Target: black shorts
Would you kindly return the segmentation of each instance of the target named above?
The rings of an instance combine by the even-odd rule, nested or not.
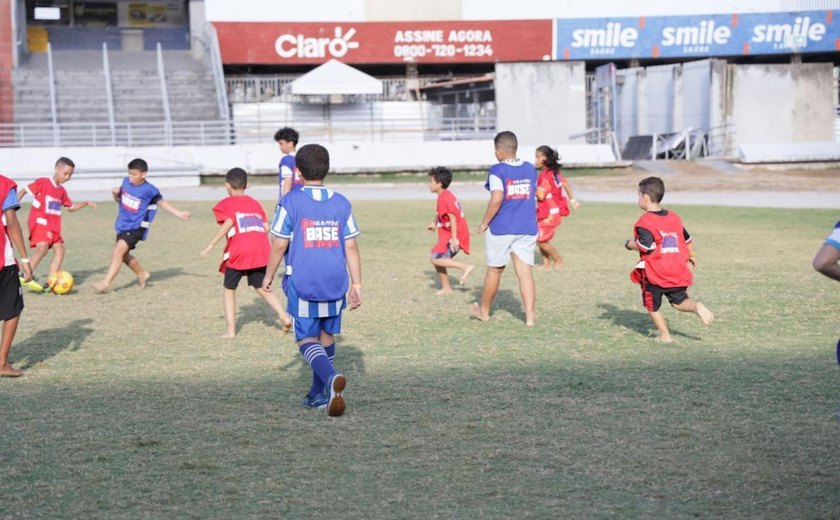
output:
[[[266,267],[262,267],[248,270],[238,270],[233,268],[227,267],[224,273],[224,281],[223,285],[227,289],[235,290],[238,286],[240,281],[243,276],[247,276],[248,285],[255,288],[261,288],[266,272]]]
[[[687,293],[687,287],[682,287],[664,288],[644,281],[642,287],[642,299],[644,307],[649,311],[654,312],[660,310],[663,295],[666,297],[671,305],[678,305],[684,302],[689,297]]]
[[[5,321],[19,316],[22,312],[24,305],[22,294],[22,289],[20,284],[18,267],[15,264],[1,268],[0,273],[0,321]]]
[[[122,240],[126,242],[129,246],[129,250],[133,250],[136,246],[138,242],[142,240],[146,230],[143,228],[139,228],[131,230],[122,232],[117,234],[116,241]]]

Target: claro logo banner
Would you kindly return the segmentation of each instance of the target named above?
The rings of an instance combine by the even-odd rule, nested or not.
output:
[[[450,22],[272,23],[214,22],[219,38],[223,64],[238,64],[322,63],[333,58],[349,63],[402,63],[410,61],[422,63],[453,63],[548,60],[552,58],[552,20],[525,20],[521,21]]]
[[[804,53],[840,51],[840,20],[836,19],[840,11],[809,11],[803,12],[736,14],[728,15],[596,19],[575,19],[555,20],[556,41],[555,58],[560,60],[695,57]]]

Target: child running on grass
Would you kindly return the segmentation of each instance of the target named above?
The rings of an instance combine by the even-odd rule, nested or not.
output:
[[[569,202],[576,210],[580,207],[573,194],[572,189],[560,170],[558,152],[545,144],[536,150],[535,157],[535,166],[539,172],[536,196],[538,201],[537,214],[539,233],[537,239],[537,245],[543,258],[543,267],[547,269],[558,269],[564,265],[563,258],[551,243],[557,228],[561,224],[563,217],[569,215]],[[570,201],[563,193],[564,189],[569,195]]]
[[[60,271],[65,253],[64,241],[61,234],[62,222],[62,208],[67,208],[68,212],[72,213],[86,207],[96,208],[96,204],[90,201],[74,204],[63,185],[70,180],[74,172],[75,164],[70,158],[60,157],[55,164],[53,178],[45,177],[37,179],[19,191],[18,197],[21,201],[27,193],[32,193],[33,199],[28,221],[30,248],[34,249],[31,258],[31,267],[34,272],[40,262],[47,254],[49,250],[53,249],[53,257],[50,263],[47,278]],[[50,288],[46,282],[42,285],[34,280],[21,283],[34,291],[41,292]]]
[[[334,368],[335,335],[341,333],[341,314],[349,299],[350,311],[362,305],[361,264],[360,253],[356,238],[359,234],[350,203],[345,197],[325,187],[323,181],[329,171],[329,153],[323,146],[312,144],[304,146],[298,151],[296,165],[304,184],[303,189],[290,191],[281,199],[271,227],[272,243],[263,289],[270,292],[275,273],[284,257],[286,269],[282,284],[287,297],[288,309],[293,318],[295,336],[300,352],[312,369],[312,384],[301,404],[312,409],[326,409],[329,416],[339,416],[344,413],[346,405],[343,393],[347,379]]]
[[[93,282],[92,285],[97,293],[107,293],[112,282],[119,272],[123,263],[129,267],[137,277],[140,288],[145,288],[150,275],[130,252],[141,241],[147,238],[150,225],[155,217],[158,205],[170,213],[185,221],[190,217],[190,212],[179,210],[163,199],[158,189],[146,180],[148,165],[145,160],[138,158],[128,163],[128,175],[123,181],[121,186],[112,190],[113,199],[119,204],[118,215],[115,222],[116,240],[107,273],[101,282]]]
[[[502,274],[507,264],[512,259],[525,312],[525,326],[533,326],[535,322],[535,287],[532,270],[537,233],[535,188],[536,184],[536,171],[533,164],[517,159],[518,141],[514,132],[504,131],[497,134],[494,139],[495,155],[499,163],[490,168],[485,187],[491,194],[484,216],[477,230],[479,234],[485,234],[485,247],[487,259],[487,268],[480,302],[470,306],[470,315],[484,322],[489,319],[491,306],[499,288]]]
[[[625,249],[639,251],[640,261],[631,274],[631,280],[641,285],[643,305],[648,310],[659,333],[658,341],[671,342],[672,338],[660,308],[663,294],[677,311],[697,314],[704,324],[710,324],[714,319],[713,313],[701,303],[689,299],[687,291],[693,280],[693,271],[696,265],[696,254],[693,249],[692,238],[684,227],[681,219],[675,212],[661,208],[660,203],[665,193],[664,181],[657,177],[647,177],[639,183],[639,206],[645,212],[634,225],[634,238],[625,242]]]
[[[444,167],[436,167],[429,172],[429,188],[431,192],[437,194],[437,207],[435,221],[428,225],[427,229],[431,231],[438,229],[438,241],[431,251],[431,261],[435,268],[442,287],[435,293],[441,295],[453,293],[446,268],[460,269],[462,273],[458,283],[463,284],[475,266],[460,262],[453,259],[462,249],[466,255],[470,255],[470,235],[468,225],[461,205],[457,198],[448,188],[452,180],[452,172]]]
[[[265,291],[262,287],[270,250],[267,219],[261,204],[244,192],[247,186],[247,173],[242,168],[233,168],[227,172],[225,186],[229,196],[223,199],[213,207],[213,212],[220,227],[200,256],[205,259],[215,244],[226,236],[226,244],[219,270],[224,276],[224,290],[223,303],[225,319],[227,328],[223,338],[234,338],[236,334],[236,290],[242,277],[246,277],[248,282],[276,313],[284,331],[289,332],[292,324],[290,317],[282,307],[275,292]]]
[[[25,372],[9,364],[8,357],[24,305],[20,283],[21,277],[25,282],[32,279],[30,260],[26,255],[26,249],[21,228],[15,212],[21,207],[17,195],[17,187],[14,181],[0,175],[0,199],[3,216],[0,238],[0,251],[3,251],[3,262],[0,271],[0,320],[2,320],[2,339],[0,339],[0,377],[19,377]],[[20,264],[24,277],[19,276],[18,262],[14,253],[15,248],[21,256]]]

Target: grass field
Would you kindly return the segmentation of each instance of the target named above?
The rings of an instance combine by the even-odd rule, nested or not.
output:
[[[148,288],[142,291],[124,269],[109,295],[95,295],[87,284],[103,275],[112,245],[113,203],[64,217],[68,253],[65,268],[75,274],[78,288],[69,296],[29,294],[11,359],[28,373],[18,380],[0,380],[2,490],[0,518],[663,518],[830,518],[840,516],[838,370],[833,351],[840,331],[837,284],[813,272],[809,261],[838,216],[832,211],[677,207],[695,239],[700,261],[691,295],[715,311],[717,321],[707,328],[695,317],[664,309],[676,342],[665,346],[649,339],[654,329],[628,276],[636,258],[621,247],[639,210],[631,205],[587,204],[561,226],[555,241],[568,263],[560,272],[536,272],[538,325],[525,329],[513,272],[506,273],[490,323],[467,319],[467,304],[478,299],[483,267],[451,297],[435,297],[435,274],[427,259],[434,239],[423,230],[434,209],[429,202],[357,202],[365,291],[362,309],[345,315],[336,364],[348,376],[348,414],[335,420],[299,406],[311,377],[290,337],[281,335],[264,303],[243,284],[239,291],[239,337],[232,341],[217,338],[224,332],[217,247],[211,261],[197,256],[215,230],[209,203],[177,204],[194,212],[188,223],[162,213],[136,255],[153,274]],[[473,263],[483,265],[483,239],[474,235]],[[468,218],[474,226],[484,204],[467,203]]]

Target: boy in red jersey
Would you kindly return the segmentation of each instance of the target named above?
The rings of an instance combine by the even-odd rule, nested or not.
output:
[[[54,177],[41,177],[20,190],[18,199],[22,199],[26,193],[32,193],[33,200],[28,219],[30,246],[34,251],[31,257],[31,267],[33,272],[49,250],[53,249],[53,258],[48,269],[48,278],[61,269],[65,252],[64,241],[61,235],[61,211],[63,206],[72,213],[86,207],[96,208],[96,204],[89,201],[73,204],[63,184],[70,180],[74,172],[75,164],[69,158],[61,157],[55,162]],[[22,284],[37,292],[48,289],[48,285],[41,285],[33,280]]]
[[[625,241],[625,249],[639,251],[640,259],[630,278],[641,285],[643,304],[650,314],[659,333],[659,341],[672,342],[669,330],[660,309],[663,294],[676,310],[697,314],[706,325],[714,320],[712,312],[701,303],[695,302],[688,297],[687,289],[693,282],[693,270],[696,264],[696,255],[693,249],[691,237],[685,229],[679,216],[672,211],[660,208],[660,204],[665,192],[664,182],[659,177],[648,177],[639,182],[639,207],[646,212],[637,220],[634,229],[634,239]]]
[[[201,251],[201,257],[206,258],[213,247],[223,237],[228,237],[219,270],[224,276],[224,293],[223,302],[227,330],[222,338],[234,338],[236,333],[235,306],[235,291],[243,276],[247,277],[248,283],[262,296],[277,315],[286,333],[290,330],[292,323],[288,314],[283,308],[274,292],[262,290],[270,249],[268,235],[268,225],[265,213],[260,203],[244,193],[247,186],[247,174],[242,168],[233,168],[226,174],[226,187],[229,197],[222,200],[212,209],[220,227],[205,249]]]
[[[470,254],[470,235],[468,225],[462,208],[456,196],[448,190],[452,177],[451,171],[444,167],[436,167],[429,172],[429,190],[438,195],[436,216],[435,221],[428,225],[427,229],[431,231],[438,229],[438,241],[432,249],[431,261],[437,272],[442,288],[435,293],[439,295],[450,294],[452,290],[446,268],[460,269],[463,273],[458,282],[464,284],[467,277],[474,268],[472,264],[467,264],[454,260],[455,255],[462,250],[468,255]]]

